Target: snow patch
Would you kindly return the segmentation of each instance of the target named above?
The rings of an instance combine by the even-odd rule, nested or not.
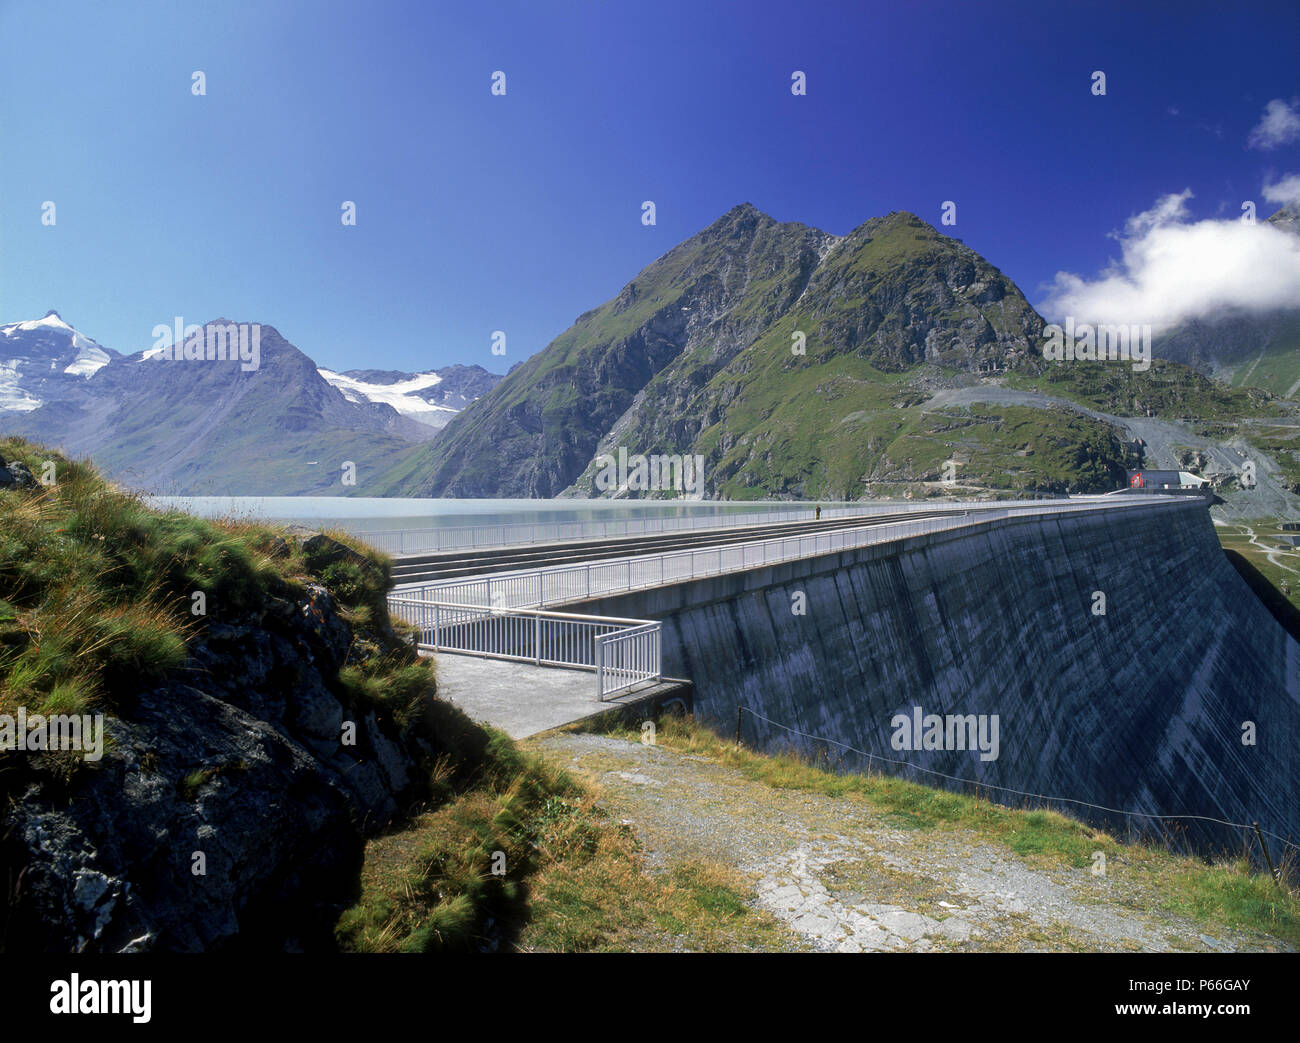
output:
[[[412,379],[391,384],[375,384],[362,381],[322,368],[317,368],[321,377],[340,390],[349,401],[360,404],[369,402],[387,404],[406,417],[424,423],[439,426],[446,415],[458,412],[455,408],[427,402],[420,398],[417,393],[440,384],[443,378],[433,372],[417,374]]]
[[[12,360],[8,362],[0,361],[0,412],[30,412],[42,406],[42,401],[32,396],[17,383],[22,360]]]
[[[73,341],[74,347],[78,347],[78,354],[74,361],[64,368],[63,372],[67,374],[78,375],[88,378],[109,362],[109,356],[99,347],[80,334],[74,332]]]

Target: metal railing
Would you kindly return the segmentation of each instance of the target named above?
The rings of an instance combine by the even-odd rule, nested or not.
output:
[[[660,622],[647,620],[589,616],[524,608],[505,609],[467,605],[393,593],[388,599],[389,613],[420,628],[419,647],[429,651],[461,652],[492,658],[595,671],[597,698],[602,701],[645,682],[661,680],[662,668]]]
[[[349,528],[345,522],[339,524],[358,539],[383,552],[397,555],[458,550],[469,550],[572,540],[595,539],[718,528],[734,528],[813,520],[817,517],[815,507],[778,509],[760,512],[745,511],[727,514],[505,524],[407,529],[366,530]],[[944,505],[940,500],[915,503],[883,502],[822,508],[821,518],[830,519],[880,514],[931,510]],[[955,507],[969,506],[956,502]]]
[[[829,532],[758,540],[753,542],[495,574],[460,580],[441,580],[396,587],[394,593],[468,606],[502,609],[540,608],[682,582],[887,542],[922,534],[983,525],[997,520],[1032,514],[1068,513],[1190,503],[1187,499],[1171,497],[1161,502],[1149,495],[1127,503],[1112,497],[1094,502],[1040,503],[1030,506],[981,511],[976,515],[949,516],[856,527]]]
[[[611,632],[596,638],[597,686],[599,698],[603,700],[616,693],[632,689],[644,681],[652,679],[658,681],[662,675],[661,623],[647,622],[639,626]]]

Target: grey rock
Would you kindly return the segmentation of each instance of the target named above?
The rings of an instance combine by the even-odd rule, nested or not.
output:
[[[337,678],[353,638],[327,589],[312,585],[300,601],[272,597],[261,611],[234,620],[214,617],[190,645],[192,662],[172,680],[137,692],[133,704],[105,720],[106,748],[103,759],[76,772],[69,787],[40,755],[2,754],[22,779],[0,816],[0,861],[21,871],[2,941],[10,952],[280,950],[328,950],[336,915],[352,901],[366,836],[382,828],[421,795],[419,766],[428,750],[375,710],[351,706]],[[356,745],[342,746],[341,725],[346,719],[356,723]]]
[[[8,463],[0,456],[0,488],[33,488],[37,483],[29,468],[23,463],[19,461],[13,461]]]

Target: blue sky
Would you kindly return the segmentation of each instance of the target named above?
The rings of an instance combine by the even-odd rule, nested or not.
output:
[[[1110,233],[1166,195],[1192,190],[1185,209],[1195,218],[1235,217],[1246,198],[1270,214],[1260,187],[1300,170],[1300,144],[1246,145],[1270,100],[1300,96],[1300,12],[1294,4],[970,3],[505,2],[481,3],[77,3],[0,1],[0,322],[38,317],[51,308],[98,341],[124,352],[149,347],[154,324],[219,317],[269,323],[326,367],[421,369],[465,361],[501,371],[543,347],[584,311],[614,295],[639,269],[740,202],[839,234],[890,210],[909,209],[938,226],[942,201],[957,202],[956,234],[1008,274],[1037,305],[1059,269],[1092,278],[1120,252]],[[490,333],[507,331],[507,357],[490,355]],[[807,96],[790,94],[791,71],[807,73]],[[340,224],[342,201],[356,201],[357,227]],[[641,224],[641,201],[656,201],[657,225]],[[506,72],[506,96],[489,93],[494,70]],[[1107,96],[1092,95],[1090,75],[1106,72]],[[56,202],[57,225],[41,225],[43,201]],[[206,97],[190,93],[194,70],[206,73]]]

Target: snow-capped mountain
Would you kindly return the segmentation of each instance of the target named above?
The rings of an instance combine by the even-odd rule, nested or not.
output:
[[[61,401],[76,393],[87,380],[116,357],[117,353],[103,347],[65,322],[56,311],[51,310],[41,319],[0,325],[0,412],[31,412],[51,401]]]
[[[0,435],[15,434],[60,448],[74,456],[88,456],[110,477],[144,491],[189,495],[347,494],[386,495],[402,492],[401,478],[454,414],[502,378],[476,367],[454,366],[418,374],[364,370],[326,371],[267,324],[241,324],[259,330],[257,364],[212,350],[235,324],[220,318],[204,326],[204,348],[194,358],[151,349],[126,355],[101,346],[51,312],[42,319],[0,325]],[[343,485],[340,475],[347,473],[354,483]]]
[[[323,378],[340,390],[350,402],[388,404],[404,417],[440,430],[463,408],[496,385],[502,378],[478,366],[455,365],[442,369],[411,374],[398,371],[374,370],[351,370],[340,373],[321,368],[319,372]]]

